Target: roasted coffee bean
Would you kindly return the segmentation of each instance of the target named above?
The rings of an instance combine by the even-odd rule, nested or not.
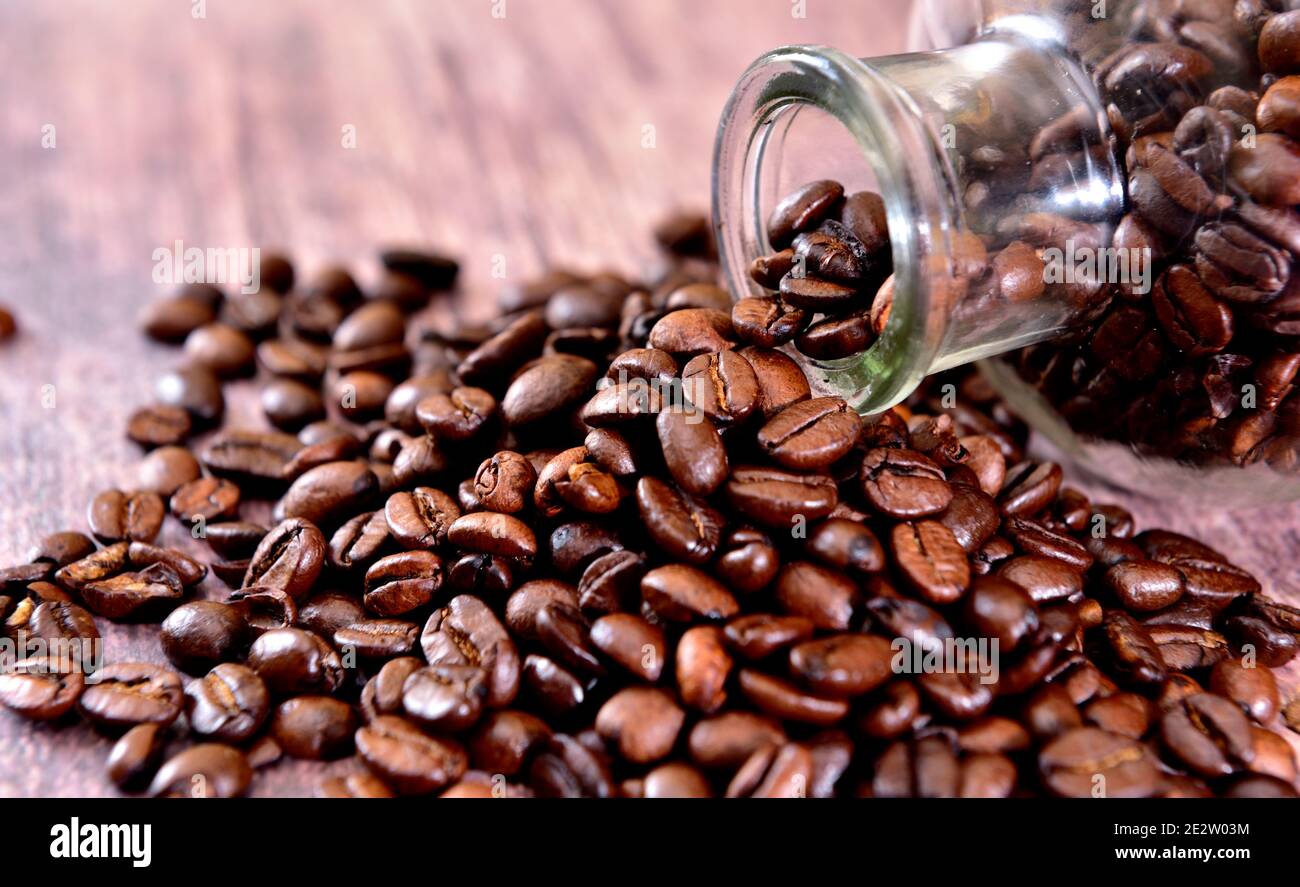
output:
[[[330,565],[338,569],[347,571],[362,567],[367,567],[381,555],[393,540],[385,511],[364,512],[347,521],[332,535],[328,545],[327,558]],[[405,529],[419,531],[416,527],[405,521],[411,515],[403,510],[401,517]],[[401,495],[415,496],[414,492],[410,494],[395,493],[389,502]]]
[[[324,538],[315,525],[304,519],[294,518],[283,521],[269,531],[258,545],[249,562],[243,583],[244,587],[261,586],[281,589],[297,600],[306,596],[320,574],[325,557],[326,545]]]
[[[756,707],[774,717],[804,723],[826,726],[841,721],[848,711],[848,705],[845,701],[804,692],[788,681],[751,669],[742,669],[739,674],[739,684],[742,694]]]
[[[1148,630],[1125,613],[1118,611],[1108,611],[1105,616],[1104,626],[1110,652],[1117,670],[1128,680],[1139,685],[1151,685],[1163,682],[1167,673],[1163,658]]]
[[[578,585],[578,602],[585,613],[611,613],[632,608],[639,597],[640,581],[646,571],[645,558],[637,553],[623,550],[610,552],[593,560],[583,572]]]
[[[169,506],[172,514],[182,521],[188,523],[216,521],[236,515],[241,496],[239,488],[229,481],[213,477],[202,477],[184,484],[175,491],[171,497]]]
[[[231,798],[240,796],[247,790],[252,778],[252,769],[243,753],[231,746],[218,743],[202,743],[188,748],[166,761],[158,770],[148,790],[153,797],[198,797]]]
[[[378,478],[363,461],[342,461],[328,463],[312,468],[296,479],[277,504],[276,515],[279,520],[302,519],[318,526],[335,527],[376,499],[379,491]]]
[[[427,794],[441,789],[460,778],[468,766],[468,758],[463,748],[452,740],[431,737],[409,722],[397,716],[383,715],[357,730],[355,736],[357,753],[368,768],[387,784],[402,794],[413,795]]]
[[[1225,658],[1213,667],[1210,678],[1210,690],[1235,702],[1257,723],[1268,724],[1280,710],[1280,700],[1276,677],[1270,669],[1256,664],[1249,667],[1241,660],[1234,658]]]
[[[789,616],[766,614],[753,614],[735,618],[728,622],[723,630],[727,643],[750,661],[757,661],[806,640],[811,637],[816,627],[811,619],[801,616]]]
[[[189,674],[202,674],[218,664],[235,658],[244,641],[245,625],[243,615],[239,609],[226,603],[204,600],[188,602],[174,609],[162,623],[159,638],[163,652],[176,667]]]
[[[804,470],[823,470],[849,452],[857,441],[862,426],[858,417],[839,397],[825,397],[798,402],[781,411],[758,431],[757,443],[772,459],[785,467]]]
[[[272,487],[287,479],[291,464],[305,446],[291,435],[271,431],[259,432],[229,430],[220,432],[210,440],[200,453],[203,464],[215,474],[242,483]]]
[[[1007,470],[1003,488],[998,498],[999,506],[1005,515],[1019,517],[1031,517],[1040,512],[1055,499],[1062,480],[1062,473],[1059,465],[1052,463],[1022,463]]]
[[[139,319],[140,326],[146,335],[159,341],[171,343],[181,343],[189,333],[214,319],[219,298],[214,299],[210,294],[196,290],[184,290],[173,296],[157,300],[146,306]]]
[[[1004,523],[1004,531],[1015,543],[1017,547],[1027,554],[1036,555],[1056,559],[1080,572],[1086,571],[1093,564],[1093,558],[1086,548],[1071,537],[1054,531],[1035,521],[1010,516]]]
[[[811,318],[807,312],[790,306],[775,297],[751,297],[739,300],[731,308],[731,321],[737,336],[747,343],[768,348],[778,347],[791,341],[806,329]],[[769,288],[776,289],[779,285],[779,276]],[[788,267],[781,274],[789,273]]]
[[[1159,791],[1161,779],[1160,771],[1150,751],[1138,741],[1093,727],[1080,727],[1068,731],[1052,740],[1040,752],[1038,762],[1045,786],[1056,795],[1064,797],[1094,797],[1101,791],[1105,797],[1148,797]]]
[[[267,533],[267,529],[259,524],[241,521],[229,521],[210,524],[205,529],[205,540],[215,553],[224,558],[251,557],[258,545]]]
[[[865,496],[872,507],[889,516],[900,519],[908,519],[941,513],[952,500],[952,491],[940,467],[925,455],[910,450],[890,448],[876,448],[868,451],[863,460],[860,476]]]
[[[428,487],[418,487],[409,492],[398,492],[389,497],[383,512],[389,535],[402,547],[408,549],[432,549],[446,542],[448,528],[461,514],[460,508],[450,496],[436,489]],[[363,524],[361,534],[363,561],[367,550],[373,543],[374,533],[367,533]],[[355,552],[358,544],[354,543],[349,547]]]
[[[270,731],[284,752],[294,757],[317,760],[339,757],[351,750],[356,726],[356,719],[351,707],[345,703],[327,696],[312,696],[308,695],[286,700],[277,707],[271,720]]]
[[[537,542],[532,529],[522,521],[510,515],[491,512],[480,512],[464,515],[452,522],[448,529],[448,539],[451,544],[472,551],[509,558],[530,559],[537,555]]]
[[[645,687],[631,687],[621,690],[608,700],[596,715],[596,728],[602,738],[616,747],[621,756],[629,762],[642,764],[661,759],[668,754],[675,743],[684,721],[685,712],[673,702],[672,695],[661,689]]]
[[[61,567],[90,555],[96,550],[94,542],[82,533],[68,531],[54,533],[44,537],[28,554],[27,558],[30,563],[47,562],[57,567]]]
[[[336,631],[366,619],[368,615],[361,604],[357,599],[339,594],[323,594],[313,598],[300,608],[298,620],[299,626],[307,629],[323,637],[332,637]]]
[[[458,590],[472,592],[483,591],[493,593],[505,592],[512,587],[514,580],[510,562],[505,559],[483,554],[466,554],[451,565],[447,572],[447,577],[452,586]]]
[[[1036,631],[1040,623],[1038,609],[1028,592],[1009,580],[991,576],[976,578],[964,602],[965,621],[982,636],[996,639],[1002,650],[1010,651],[1015,649]]]
[[[796,277],[793,271],[781,279],[779,292],[782,300],[796,308],[814,313],[833,314],[842,313],[854,307],[859,294],[855,287],[812,276]]]
[[[294,599],[281,589],[257,586],[238,589],[231,594],[229,600],[240,612],[249,636],[255,637],[274,629],[291,627],[298,622],[298,613]]]
[[[70,601],[58,600],[45,600],[34,606],[30,614],[27,627],[31,634],[35,637],[53,641],[94,641],[100,638],[100,634],[90,613],[85,609]],[[33,590],[29,585],[29,593]],[[28,598],[29,602],[35,598]]]
[[[432,729],[449,732],[457,732],[471,727],[480,717],[488,694],[487,673],[476,665],[457,665],[441,664],[416,670],[404,682],[402,693],[402,706],[408,716]]]
[[[810,183],[782,199],[773,210],[767,225],[768,240],[775,248],[787,246],[797,233],[815,227],[841,200],[844,194],[844,188],[834,181],[823,180]]]
[[[430,665],[471,665],[484,669],[488,691],[485,704],[494,709],[509,706],[519,689],[520,658],[516,647],[508,632],[488,607],[475,596],[461,595],[452,599],[446,606],[434,611],[425,625],[421,638],[421,646]]]
[[[416,645],[419,635],[419,626],[415,623],[397,619],[363,619],[334,630],[332,637],[335,646],[344,651],[353,650],[361,657],[369,659],[382,659],[409,653]]]
[[[894,527],[891,536],[891,551],[902,573],[919,593],[931,603],[942,604],[950,603],[960,598],[970,584],[970,569],[964,552],[949,529],[936,521],[905,522]]]
[[[332,693],[340,687],[345,677],[343,665],[338,655],[325,640],[311,632],[296,628],[281,628],[265,632],[254,641],[249,650],[246,662],[262,679],[273,693],[288,694],[323,692]]]
[[[161,759],[165,735],[163,726],[153,723],[144,723],[131,728],[112,746],[106,765],[106,772],[112,783],[125,790],[138,789],[148,782]]]
[[[726,797],[785,798],[801,798],[809,796],[809,785],[813,775],[813,756],[807,748],[794,742],[779,747],[769,746],[755,751],[736,773],[726,791]]]
[[[503,513],[516,513],[523,510],[530,500],[534,485],[537,481],[537,473],[525,457],[518,453],[503,450],[483,462],[479,467],[474,480],[474,491],[485,509]]]
[[[164,446],[152,451],[142,459],[137,470],[137,489],[154,491],[163,496],[169,497],[183,485],[198,478],[201,473],[200,465],[191,453],[182,447]]]
[[[183,694],[181,681],[174,672],[156,665],[144,663],[114,663],[103,667],[96,673],[94,683],[88,683],[78,702],[78,708],[82,715],[97,725],[110,729],[124,729],[143,723],[170,724],[182,712]]]
[[[806,377],[794,360],[784,353],[773,349],[750,346],[742,349],[738,353],[748,361],[754,371],[759,387],[758,410],[768,420],[792,404],[810,397],[810,387]]]
[[[821,629],[839,631],[847,630],[859,592],[852,580],[825,567],[810,562],[799,561],[785,564],[776,578],[776,599],[786,613],[807,618]]]
[[[1104,580],[1111,590],[1128,609],[1138,611],[1155,611],[1172,605],[1183,595],[1184,581],[1181,573],[1175,568],[1153,561],[1128,561],[1111,566],[1105,573]]]
[[[651,329],[647,341],[650,347],[681,357],[690,357],[727,350],[734,345],[735,332],[728,312],[707,308],[685,308],[668,313],[658,320]]]
[[[726,533],[721,542],[722,553],[718,556],[715,566],[715,573],[733,589],[742,592],[754,592],[766,587],[776,575],[780,565],[780,555],[768,536],[753,527],[739,526]]]
[[[598,650],[643,681],[656,682],[661,674],[668,649],[662,629],[631,613],[613,613],[595,620],[590,627],[590,642]]]
[[[884,683],[892,674],[890,665],[893,655],[890,643],[883,638],[870,635],[854,634],[840,634],[823,639],[801,643],[790,650],[789,659],[791,673],[814,692],[830,696],[851,697],[867,693]]]
[[[153,405],[136,410],[128,420],[127,431],[128,438],[145,448],[182,444],[191,432],[192,422],[188,412],[181,407],[161,405]]]
[[[53,720],[63,716],[78,702],[86,686],[85,676],[81,667],[66,657],[37,656],[16,660],[0,673],[0,705],[26,718],[34,720]]]
[[[539,311],[527,311],[518,316],[497,333],[479,344],[459,363],[458,376],[468,385],[485,385],[502,379],[540,351],[548,330],[543,313]]]
[[[244,665],[228,662],[217,665],[201,679],[193,681],[185,688],[185,709],[192,730],[200,735],[231,744],[241,744],[256,734],[266,720],[270,706],[270,697],[266,685],[256,672]]]
[[[184,343],[184,351],[193,364],[207,368],[222,378],[230,378],[248,373],[253,367],[255,353],[253,341],[241,330],[223,323],[211,323],[199,327],[190,332]]]
[[[756,522],[775,529],[789,530],[798,515],[810,522],[829,515],[839,501],[835,481],[827,475],[804,474],[772,468],[740,466],[733,469],[725,488],[725,496],[732,507],[746,517]]]
[[[1208,693],[1202,693],[1187,697],[1164,713],[1160,728],[1161,739],[1174,757],[1196,773],[1208,777],[1224,776],[1247,767],[1254,758],[1254,740],[1249,721],[1238,706],[1228,699]]]
[[[828,318],[812,324],[795,338],[795,347],[803,354],[815,360],[829,361],[850,357],[868,349],[877,336],[869,312],[860,311],[846,316]],[[767,343],[754,341],[761,345]]]
[[[87,582],[79,588],[80,594],[87,607],[96,614],[114,620],[126,617],[145,607],[150,607],[181,598],[184,588],[179,576],[167,564],[159,563],[136,572],[121,573],[110,578]]]
[[[401,616],[429,603],[442,585],[443,567],[441,558],[430,551],[410,551],[387,556],[373,563],[366,572],[364,601],[367,609],[381,616]]]
[[[554,416],[567,408],[575,405],[590,394],[598,374],[597,366],[590,361],[573,355],[557,354],[538,359],[526,365],[514,378],[500,404],[502,419],[511,427],[530,425]]]
[[[690,622],[698,619],[713,620],[727,619],[736,614],[739,608],[736,598],[719,582],[696,568],[681,564],[670,564],[648,571],[641,580],[641,591],[645,606],[662,619],[678,622]]]
[[[656,421],[660,444],[670,473],[678,486],[690,495],[705,496],[712,494],[727,478],[729,462],[723,442],[713,422],[703,413],[674,408],[661,412]]]
[[[54,579],[62,586],[74,591],[79,591],[90,582],[99,581],[113,576],[121,571],[127,566],[128,561],[129,543],[119,542],[99,550],[59,568],[54,574]],[[48,573],[48,564],[41,563],[32,566],[31,576],[20,579],[24,585],[43,579]]]
[[[572,607],[549,603],[538,611],[535,624],[538,642],[559,662],[579,674],[600,676],[605,670],[591,643],[588,624],[580,612]]]
[[[644,477],[638,482],[636,495],[639,513],[652,539],[673,558],[695,564],[702,564],[712,558],[720,543],[725,519],[721,514],[693,497],[654,477]]]

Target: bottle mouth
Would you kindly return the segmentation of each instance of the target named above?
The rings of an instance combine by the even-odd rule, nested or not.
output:
[[[892,307],[884,329],[867,351],[836,361],[816,361],[799,356],[815,379],[863,414],[878,413],[904,400],[930,371],[948,333],[949,307],[963,295],[964,283],[954,271],[954,238],[963,226],[952,173],[940,140],[910,96],[869,64],[825,46],[796,46],[777,49],[759,58],[742,76],[723,113],[715,145],[713,191],[713,219],[722,265],[734,297],[765,294],[748,273],[752,260],[773,251],[767,237],[766,218],[781,195],[779,176],[781,152],[800,113],[810,108],[836,121],[857,147],[856,163],[868,167],[885,207],[891,243],[894,273]]]

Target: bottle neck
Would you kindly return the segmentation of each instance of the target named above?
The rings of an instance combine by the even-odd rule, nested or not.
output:
[[[1107,237],[1123,208],[1123,180],[1101,104],[1086,73],[1066,57],[1058,44],[1014,35],[991,34],[975,43],[947,50],[860,60],[824,47],[789,47],[762,56],[741,78],[724,112],[715,148],[714,218],[724,270],[737,297],[762,293],[747,274],[752,259],[770,252],[764,221],[783,192],[803,183],[790,181],[785,155],[803,118],[835,121],[853,140],[856,165],[870,177],[885,203],[893,255],[893,301],[888,323],[870,349],[852,358],[809,369],[863,413],[878,412],[902,401],[929,373],[1061,334],[1079,311],[1077,294],[1050,292],[1030,302],[990,297],[989,268],[970,262],[971,245],[993,254],[1010,241],[1023,240],[1039,251],[1075,223],[1086,243]]]

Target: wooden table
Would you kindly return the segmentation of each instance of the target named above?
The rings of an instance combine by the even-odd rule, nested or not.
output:
[[[212,0],[197,19],[194,5],[161,0],[33,2],[0,8],[0,106],[5,109],[0,145],[0,299],[19,315],[21,336],[0,349],[0,564],[16,563],[45,532],[83,526],[85,505],[98,489],[130,482],[139,453],[121,434],[128,412],[148,399],[153,376],[179,358],[177,351],[144,341],[133,323],[139,308],[161,291],[152,281],[153,250],[174,245],[286,247],[305,272],[332,258],[348,262],[364,282],[373,278],[375,247],[394,242],[429,244],[463,258],[463,282],[456,308],[468,315],[486,314],[500,281],[491,275],[500,256],[510,278],[524,277],[553,262],[634,272],[655,256],[647,230],[673,206],[707,206],[712,142],[719,111],[737,76],[759,53],[783,43],[828,43],[863,57],[903,49],[908,4],[902,0],[807,0],[807,18],[793,18],[790,0],[432,0],[425,2]],[[115,793],[101,774],[109,741],[82,727],[36,727],[0,714],[0,795]],[[1236,516],[1122,499],[1143,521],[1195,532],[1262,576],[1274,592],[1294,595],[1300,507]],[[308,792],[323,772],[352,766],[345,761],[326,766],[285,762],[257,776],[255,794]],[[162,660],[154,626],[110,626],[104,620],[108,658]],[[230,410],[237,422],[260,423],[247,383],[230,387]],[[163,541],[185,543],[183,529],[169,522]],[[204,592],[216,598],[226,591],[210,578]]]

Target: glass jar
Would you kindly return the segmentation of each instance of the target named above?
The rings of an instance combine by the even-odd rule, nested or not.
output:
[[[1286,133],[1295,120],[1256,120],[1255,104],[1291,62],[1257,61],[1257,36],[1292,0],[1206,0],[1195,4],[1150,0],[917,0],[910,32],[913,45],[926,51],[860,60],[826,47],[785,47],[762,56],[743,74],[722,116],[714,157],[714,222],[724,274],[737,297],[783,298],[755,281],[754,262],[790,242],[771,243],[769,222],[783,197],[809,181],[834,180],[848,193],[877,192],[883,201],[892,274],[876,293],[882,268],[854,307],[876,335],[868,348],[848,356],[797,355],[825,390],[841,395],[866,415],[904,401],[927,376],[974,361],[1018,413],[1088,472],[1136,491],[1236,504],[1300,497],[1300,409],[1290,394],[1300,349],[1300,274],[1291,275],[1300,228],[1287,175],[1300,150]],[[790,276],[802,276],[816,249],[796,241]],[[843,231],[823,220],[817,234]]]

